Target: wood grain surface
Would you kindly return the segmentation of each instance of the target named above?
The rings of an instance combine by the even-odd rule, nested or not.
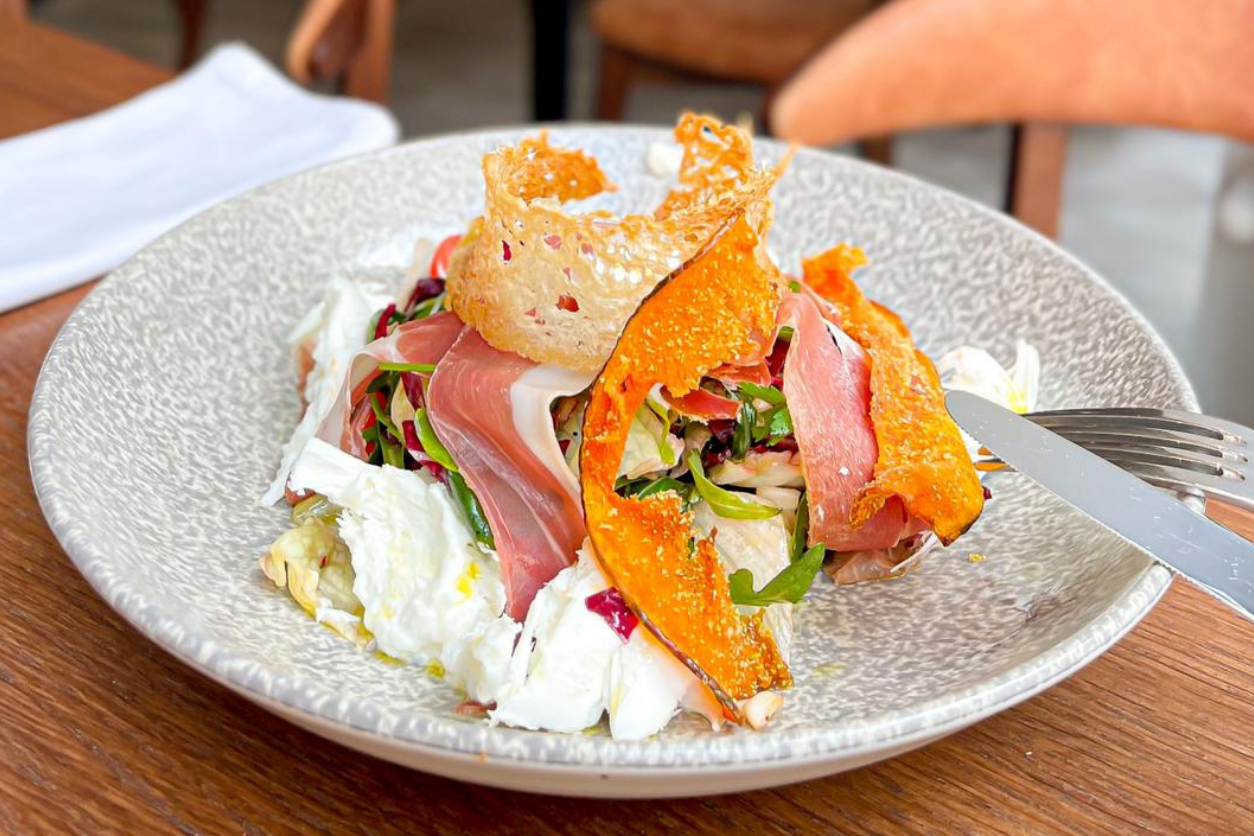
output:
[[[1065,833],[1254,834],[1254,627],[1179,581],[1145,622],[1117,647],[1073,678],[1015,708],[925,748],[882,764],[789,788],[713,798],[652,802],[612,802],[541,797],[475,787],[413,772],[349,751],[287,724],[202,677],[141,637],[109,609],[77,574],[44,523],[31,488],[25,453],[26,412],[40,362],[60,325],[86,291],[79,290],[0,316],[0,833],[243,834],[570,833],[853,834]],[[162,71],[86,71],[99,86],[76,77],[83,94],[72,101],[13,75],[10,45],[40,34],[33,26],[20,37],[0,33],[0,137],[100,108],[164,78]],[[70,52],[63,71],[82,74],[84,65]],[[100,62],[116,55],[87,47]],[[32,101],[31,110],[13,113],[19,101]],[[15,94],[21,84],[42,94]],[[44,72],[55,83],[56,64]]]

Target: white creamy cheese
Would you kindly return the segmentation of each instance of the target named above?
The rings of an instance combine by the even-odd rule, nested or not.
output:
[[[614,739],[642,739],[660,731],[682,706],[718,721],[719,712],[693,674],[652,638],[646,629],[638,625],[625,643],[599,615],[587,609],[586,598],[607,588],[606,580],[585,545],[576,564],[562,571],[539,592],[532,604],[510,666],[509,678],[496,697],[497,708],[489,714],[493,722],[528,728],[575,733],[595,724],[607,713]]]
[[[281,462],[272,484],[259,501],[268,507],[282,498],[291,468],[305,446],[314,435],[335,402],[353,355],[366,344],[368,324],[373,313],[393,300],[390,292],[379,283],[354,281],[337,276],[328,283],[325,298],[304,317],[289,336],[289,342],[295,350],[311,341],[313,365],[305,382],[303,395],[308,407],[283,450]]]
[[[339,520],[340,534],[350,550],[355,576],[353,591],[364,608],[363,623],[374,636],[379,650],[402,661],[423,663],[440,662],[451,684],[477,696],[490,696],[504,676],[518,625],[506,618],[507,624],[495,624],[502,617],[505,595],[495,555],[480,549],[447,490],[423,472],[368,465],[319,439],[312,439],[292,470],[293,488],[315,490],[343,508]]]

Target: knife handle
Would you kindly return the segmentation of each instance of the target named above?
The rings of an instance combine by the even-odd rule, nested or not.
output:
[[[1248,540],[1254,541],[1254,511],[1243,508],[1208,497],[1206,504],[1206,516],[1212,520],[1228,528]]]

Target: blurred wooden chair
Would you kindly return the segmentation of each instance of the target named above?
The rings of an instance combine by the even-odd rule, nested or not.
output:
[[[767,101],[788,77],[827,43],[877,6],[883,0],[595,0],[590,11],[592,25],[602,44],[596,111],[597,119],[616,121],[622,118],[627,96],[633,83],[642,80],[669,80],[686,77],[754,83],[765,88]],[[887,160],[887,142],[867,143],[873,156]]]
[[[200,41],[209,0],[174,0],[179,14],[181,34],[178,57],[176,65],[178,69],[187,69],[195,60],[199,51]],[[0,23],[7,19],[26,20],[29,16],[30,0],[0,0]]]
[[[1093,123],[1158,126],[1214,133],[1249,141],[1254,139],[1254,0],[1011,0],[894,0],[833,42],[801,70],[775,98],[769,122],[779,137],[817,145],[926,127],[995,122],[1023,123],[1015,131],[1006,206],[1017,218],[1049,236],[1057,235],[1066,147],[1066,124]]]
[[[287,45],[286,65],[291,77],[303,84],[331,80],[343,94],[382,103],[387,100],[391,74],[395,12],[395,0],[307,0]]]

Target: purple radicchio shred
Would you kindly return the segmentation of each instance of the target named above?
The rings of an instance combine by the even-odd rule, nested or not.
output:
[[[416,305],[442,294],[445,289],[445,281],[437,276],[418,280],[407,305],[407,310],[411,311]]]
[[[589,611],[602,617],[610,628],[624,643],[628,642],[633,631],[638,623],[638,618],[627,605],[621,594],[616,588],[611,587],[586,597],[585,606]]]
[[[416,372],[401,372],[400,378],[405,394],[411,405],[415,410],[421,408],[425,405],[425,398],[423,392],[421,377]]]
[[[396,311],[396,307],[395,303],[390,303],[380,314],[375,326],[374,339],[378,340],[387,336],[391,317]]]

